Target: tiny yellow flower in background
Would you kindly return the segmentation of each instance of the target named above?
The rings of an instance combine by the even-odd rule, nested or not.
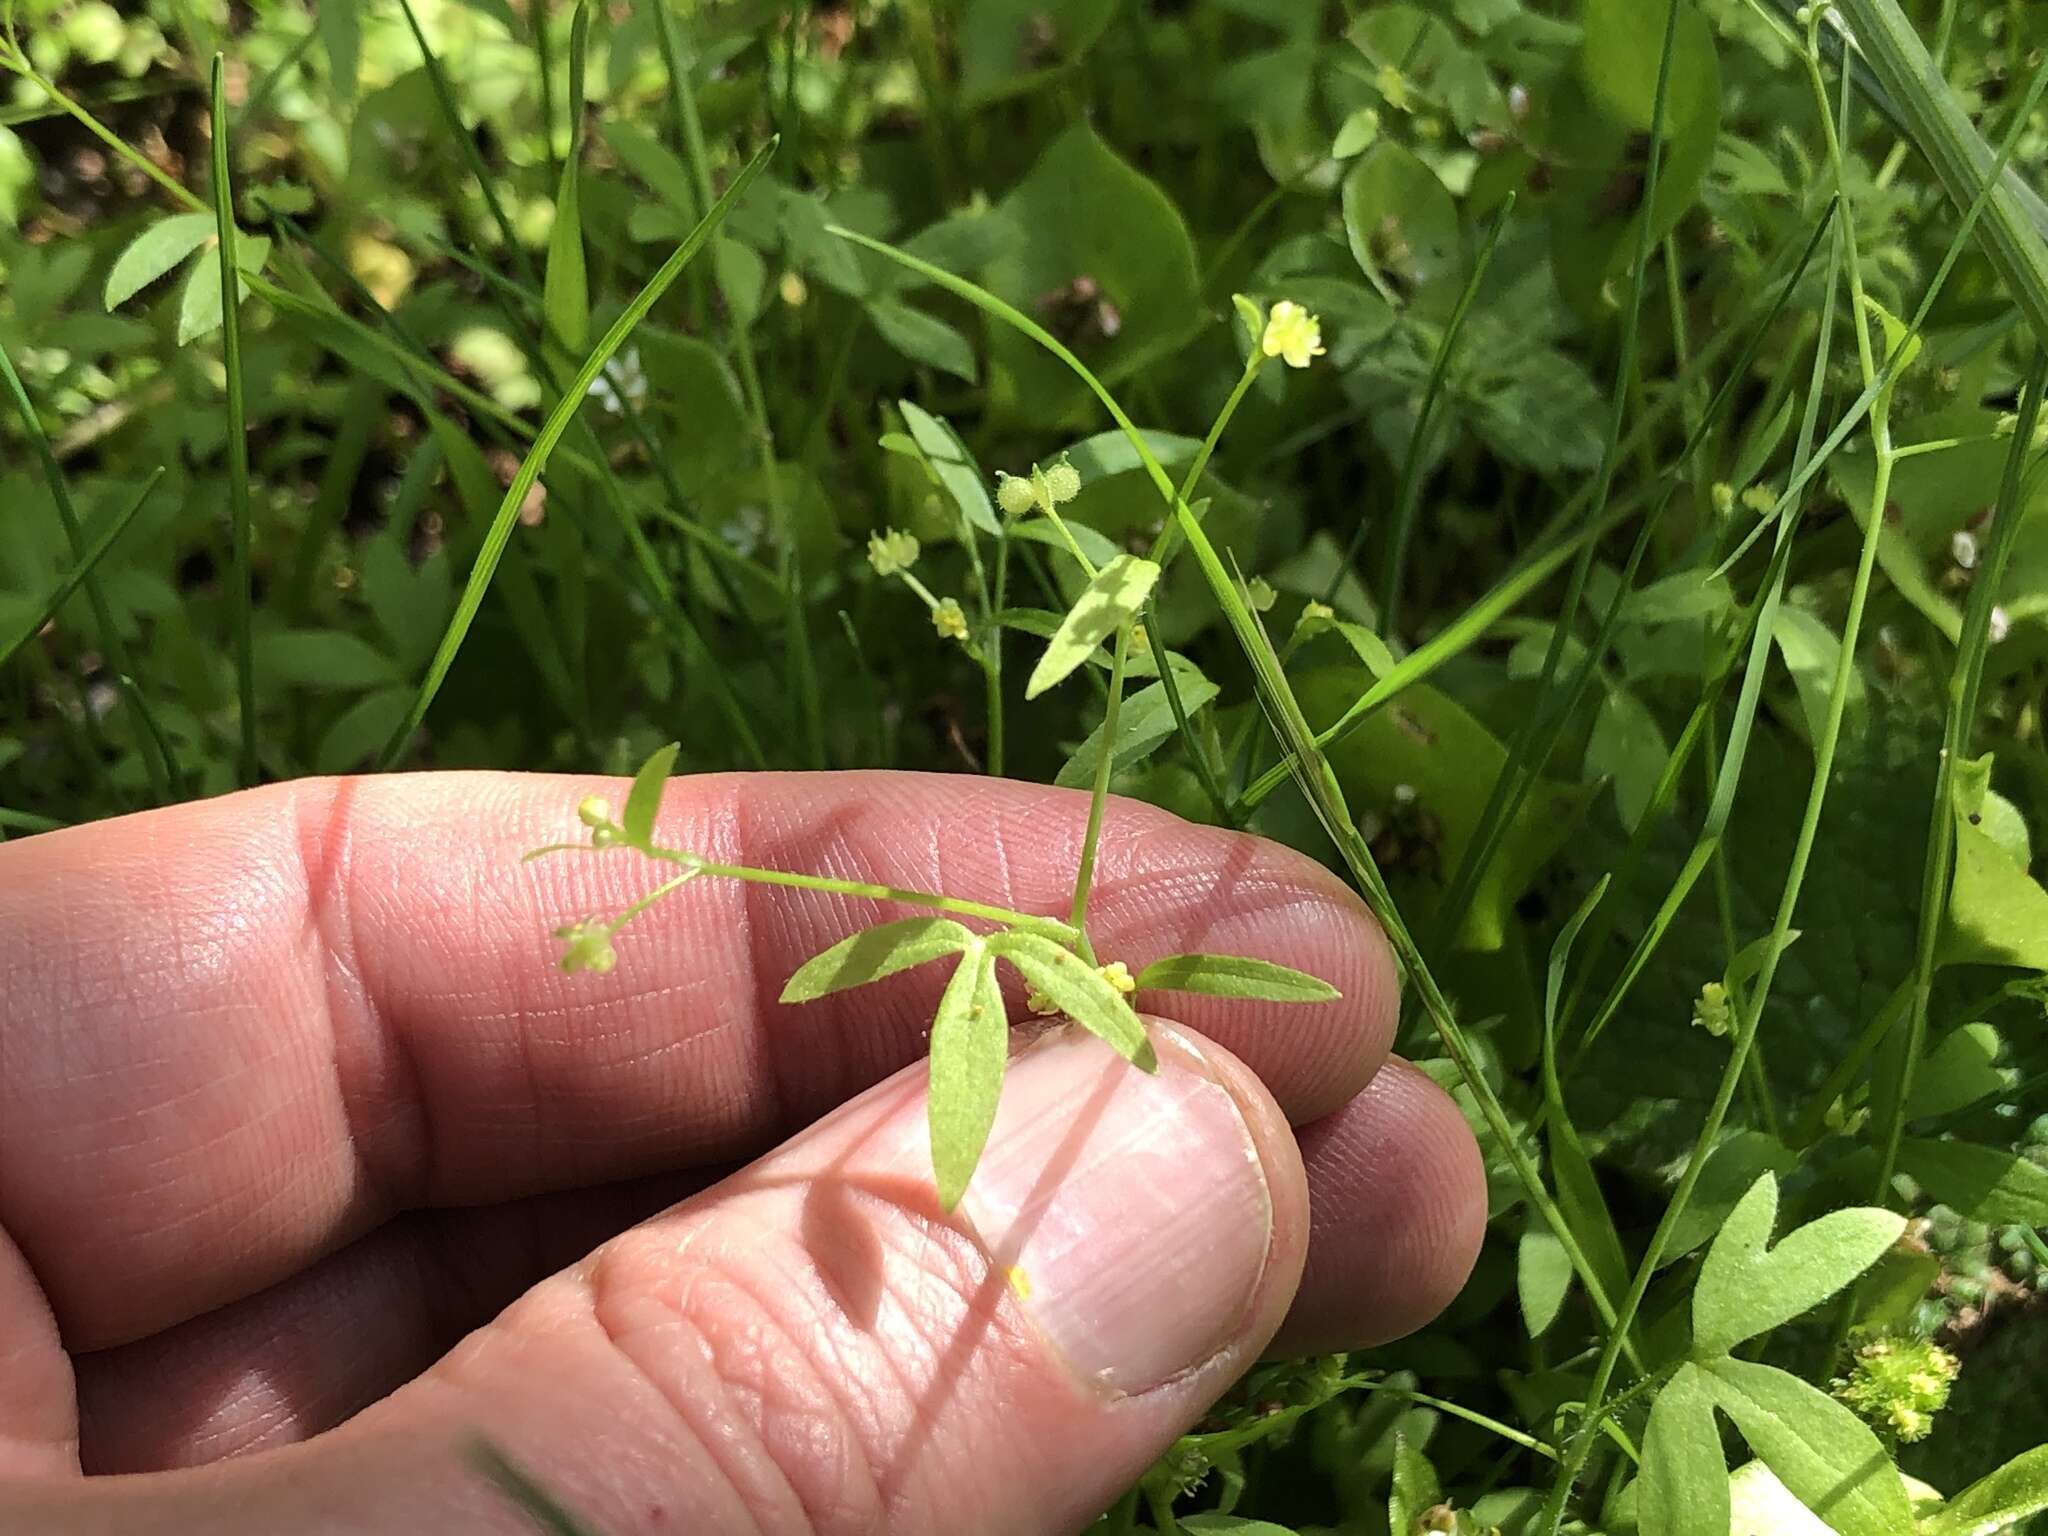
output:
[[[1742,505],[1759,515],[1764,515],[1773,510],[1778,499],[1777,493],[1767,484],[1760,483],[1749,486],[1742,492],[1740,498]]]
[[[1268,317],[1261,344],[1264,355],[1281,357],[1292,368],[1307,368],[1314,357],[1325,355],[1318,318],[1293,301],[1282,299],[1273,305]]]
[[[1069,464],[1061,461],[1044,471],[1046,485],[1055,504],[1062,504],[1072,500],[1082,487],[1081,475]]]
[[[1032,510],[1037,501],[1035,489],[1029,477],[1011,475],[999,472],[999,481],[997,489],[997,501],[1002,511],[1010,517],[1020,517]]]
[[[906,571],[918,560],[921,545],[915,536],[903,530],[890,529],[871,536],[868,543],[868,560],[879,576],[887,577]]]
[[[1731,513],[1735,504],[1735,492],[1727,482],[1716,482],[1711,489],[1711,497],[1713,508],[1718,515],[1725,517]]]
[[[1130,648],[1133,654],[1140,655],[1150,654],[1151,648],[1151,639],[1143,623],[1133,624],[1130,635]]]
[[[949,597],[940,600],[932,610],[932,621],[937,634],[943,638],[964,641],[968,634],[967,620],[959,603],[955,599]]]
[[[1136,982],[1123,961],[1112,961],[1100,968],[1100,974],[1119,993],[1126,996],[1134,994],[1137,989]]]

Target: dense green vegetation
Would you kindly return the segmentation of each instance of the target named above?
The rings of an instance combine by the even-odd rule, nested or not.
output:
[[[1798,1528],[1773,1501],[1799,1496],[1841,1533],[1991,1531],[2047,1508],[2048,1266],[2048,895],[2031,872],[2048,809],[2048,536],[2038,344],[2048,333],[2048,210],[2023,184],[2048,151],[2048,12],[2019,0],[1425,0],[988,0],[523,7],[496,0],[10,2],[0,134],[0,338],[12,407],[0,422],[0,835],[12,836],[267,779],[395,765],[631,770],[676,737],[675,769],[900,765],[1094,785],[1297,844],[1353,878],[1394,932],[1410,985],[1400,1046],[1458,1094],[1486,1148],[1494,1217],[1478,1273],[1441,1324],[1376,1352],[1263,1367],[1103,1528],[1584,1531],[1705,1532]],[[1114,1038],[1129,1007],[1101,986],[1053,999]],[[577,932],[571,958],[608,967],[608,935]]]

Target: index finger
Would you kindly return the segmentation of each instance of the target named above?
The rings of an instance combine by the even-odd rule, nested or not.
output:
[[[567,777],[437,774],[289,784],[36,838],[0,852],[0,1219],[39,1276],[73,1349],[135,1338],[264,1287],[405,1207],[484,1202],[752,1154],[920,1054],[943,976],[925,968],[796,1009],[776,1001],[794,967],[830,943],[897,910],[844,896],[697,880],[622,934],[615,974],[562,976],[548,930],[567,919],[624,908],[663,873],[632,853],[519,864],[523,850],[574,833],[577,799],[620,785]],[[1352,894],[1312,860],[1265,842],[1117,800],[1107,814],[1089,926],[1102,953],[1132,964],[1195,948],[1275,959],[1325,977],[1344,997],[1317,1008],[1176,998],[1174,1012],[1251,1063],[1297,1120],[1321,1115],[1358,1091],[1379,1066],[1391,1032],[1394,990],[1385,944]],[[703,777],[670,786],[660,837],[713,858],[947,892],[1029,912],[1064,912],[1087,815],[1086,795],[965,777],[862,773]]]

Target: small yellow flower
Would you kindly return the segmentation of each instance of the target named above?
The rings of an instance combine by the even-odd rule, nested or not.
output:
[[[1389,107],[1397,111],[1406,111],[1410,104],[1409,86],[1399,68],[1391,63],[1380,67],[1375,75],[1374,83]]]
[[[1133,995],[1137,989],[1137,985],[1124,961],[1112,961],[1100,968],[1100,974],[1116,991],[1125,996]]]
[[[1151,639],[1143,623],[1133,624],[1130,635],[1130,650],[1135,655],[1148,655],[1151,650]]]
[[[1733,1004],[1723,983],[1714,980],[1705,983],[1694,1003],[1692,1023],[1715,1037],[1727,1036],[1733,1028]]]
[[[1273,305],[1268,317],[1261,345],[1265,356],[1283,358],[1287,365],[1296,368],[1307,368],[1313,358],[1325,354],[1318,318],[1293,301],[1282,299]]]
[[[610,941],[611,931],[609,926],[596,918],[560,926],[554,930],[554,937],[565,942],[565,950],[558,962],[559,968],[566,973],[585,971],[603,975],[613,969],[617,958]]]
[[[1736,499],[1734,489],[1726,482],[1718,482],[1713,485],[1710,495],[1713,507],[1718,516],[1726,517],[1732,512]]]
[[[1767,484],[1759,483],[1750,486],[1741,493],[1740,500],[1743,506],[1760,516],[1772,511],[1778,499],[1777,493]]]
[[[915,536],[903,530],[890,529],[871,536],[868,543],[868,561],[877,573],[884,578],[909,570],[919,558],[920,544]]]
[[[932,622],[939,636],[946,639],[965,641],[968,634],[968,624],[964,613],[958,601],[949,597],[940,600],[932,610]]]
[[[1059,1007],[1044,993],[1033,986],[1027,991],[1026,1004],[1028,1011],[1037,1016],[1046,1017],[1057,1015],[1060,1011]]]

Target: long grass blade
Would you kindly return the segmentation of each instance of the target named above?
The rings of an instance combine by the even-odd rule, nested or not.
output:
[[[140,492],[92,543],[86,553],[57,583],[13,635],[0,637],[0,667],[4,667],[16,652],[32,639],[91,574],[99,562],[133,523],[148,501],[166,471],[160,467],[153,472]]]
[[[238,702],[239,778],[242,785],[254,785],[259,775],[254,669],[252,543],[253,539],[245,391],[239,323],[241,284],[230,162],[230,140],[224,84],[224,55],[215,53],[211,72],[213,197],[219,247],[228,476],[231,529],[230,607]]]
[[[586,398],[593,380],[704,245],[774,154],[778,141],[771,138],[737,175],[721,197],[632,300],[587,357],[547,419],[516,472],[482,545],[459,603],[405,719],[380,757],[380,767],[389,768],[424,718],[467,637],[516,525],[520,506]]]

